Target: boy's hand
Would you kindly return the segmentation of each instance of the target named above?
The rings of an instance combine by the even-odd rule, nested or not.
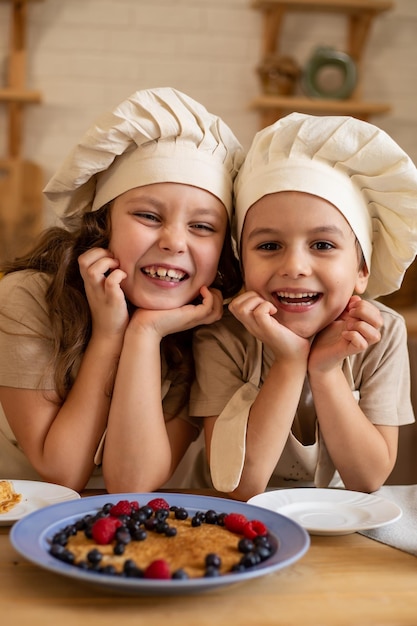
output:
[[[363,351],[380,340],[381,336],[379,330],[382,326],[383,322],[380,312],[375,305],[357,296],[352,296],[346,308],[340,317],[319,333],[314,340],[309,357],[309,371],[314,370],[327,371],[341,364],[344,358]]]
[[[310,347],[309,340],[300,337],[284,326],[277,321],[274,316],[277,312],[276,307],[271,303],[265,300],[257,293],[253,291],[249,291],[241,294],[232,300],[229,305],[229,309],[232,313],[245,327],[248,331],[263,343],[271,348],[276,358],[281,357],[307,357]]]

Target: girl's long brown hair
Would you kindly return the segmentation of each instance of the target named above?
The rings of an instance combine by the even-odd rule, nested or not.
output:
[[[4,263],[0,269],[4,274],[25,270],[31,270],[47,274],[51,279],[46,294],[46,299],[53,337],[53,351],[51,367],[53,368],[56,391],[61,401],[65,399],[73,383],[75,369],[91,337],[91,315],[78,263],[78,257],[84,252],[94,247],[108,248],[110,237],[110,204],[97,211],[84,213],[78,219],[76,225],[72,224],[71,230],[59,227],[51,227],[44,232],[31,252],[12,261]],[[230,229],[228,229],[220,258],[217,278],[213,286],[221,290],[225,299],[234,295],[241,289],[242,281],[238,262],[233,252],[231,241]],[[191,332],[187,332],[166,336],[162,343],[165,356],[169,368],[180,368],[183,364],[189,367],[191,348]]]

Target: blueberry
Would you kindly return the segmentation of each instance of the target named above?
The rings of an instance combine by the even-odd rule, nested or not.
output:
[[[115,575],[117,574],[117,570],[116,569],[113,565],[109,564],[100,569],[99,572],[103,574],[110,575]]]
[[[221,566],[221,559],[217,554],[213,553],[210,553],[206,555],[205,559],[205,563],[207,567],[213,567],[220,568]]]
[[[179,570],[174,571],[172,575],[172,579],[183,580],[185,580],[189,578],[189,576],[186,571],[182,569],[177,569]]]
[[[177,507],[174,513],[175,518],[179,520],[186,520],[188,517],[188,512],[183,508]]]
[[[154,529],[157,533],[162,534],[166,534],[167,531],[169,527],[168,523],[164,521],[158,521]]]
[[[66,545],[68,541],[68,536],[67,534],[63,532],[58,532],[60,533],[55,534],[53,538],[52,539],[52,543],[54,544],[58,544],[62,546]]]
[[[260,556],[252,552],[245,554],[244,555],[240,562],[245,568],[249,568],[254,566],[260,563]]]
[[[146,539],[147,538],[147,534],[146,530],[145,530],[141,528],[138,529],[133,531],[132,534],[132,539],[136,541],[142,541]]]
[[[243,553],[248,553],[253,551],[255,547],[253,541],[247,538],[243,538],[239,540],[238,545],[238,550]]]
[[[272,552],[272,551],[269,547],[263,546],[257,546],[255,549],[255,553],[258,554],[262,561],[265,560],[271,556]]]
[[[117,542],[122,543],[126,545],[126,544],[130,543],[131,539],[131,535],[127,528],[125,527],[119,527],[116,531],[115,537]]]
[[[205,515],[205,522],[208,524],[217,524],[218,522],[218,517],[217,513],[213,510],[208,510]]]
[[[216,577],[220,576],[220,573],[218,568],[213,566],[208,566],[205,571],[204,577]]]
[[[113,552],[114,554],[119,556],[123,554],[125,551],[125,544],[121,542],[118,542],[114,547]]]
[[[155,528],[158,523],[158,521],[154,518],[150,518],[148,519],[147,519],[144,525],[147,530],[155,530]]]
[[[155,512],[155,516],[158,520],[159,521],[165,521],[169,515],[169,511],[166,509],[159,509]]]
[[[87,555],[87,559],[89,563],[94,564],[98,563],[102,560],[102,556],[101,552],[97,549],[95,548],[91,550],[90,550]]]

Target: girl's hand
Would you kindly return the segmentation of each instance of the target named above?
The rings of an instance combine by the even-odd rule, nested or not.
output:
[[[78,257],[80,272],[83,279],[87,298],[92,317],[93,331],[109,334],[117,334],[124,333],[129,321],[128,310],[124,294],[121,287],[121,283],[126,277],[126,273],[119,269],[119,263],[108,250],[100,248],[92,248]]]
[[[154,332],[161,338],[167,335],[187,330],[199,325],[214,323],[222,317],[223,309],[223,296],[219,290],[203,286],[200,291],[202,299],[201,305],[188,304],[174,309],[160,310],[138,309],[133,314],[129,327],[132,330],[141,332],[145,330]]]
[[[358,296],[352,296],[340,317],[319,333],[313,343],[309,360],[309,371],[314,370],[327,371],[340,366],[344,358],[363,351],[380,340],[381,336],[379,330],[382,326],[383,320],[379,310],[370,302],[362,299]]]
[[[306,358],[309,352],[310,346],[309,340],[300,337],[278,322],[274,317],[277,312],[276,307],[271,303],[265,300],[257,293],[253,291],[248,291],[234,298],[229,305],[229,309],[232,313],[245,327],[248,331],[263,343],[271,348],[276,358],[281,357],[287,357]]]

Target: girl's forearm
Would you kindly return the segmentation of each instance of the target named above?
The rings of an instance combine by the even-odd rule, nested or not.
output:
[[[94,456],[107,423],[114,377],[116,372],[121,346],[121,338],[92,337],[83,356],[75,381],[65,401],[60,408],[51,424],[45,436],[37,470],[46,478],[69,486],[77,490],[84,488],[94,467]]]
[[[117,373],[109,418],[103,458],[103,472],[107,489],[114,492],[131,491],[151,491],[158,488],[169,478],[171,469],[171,448],[163,414],[161,396],[161,377],[160,338],[154,333],[145,331],[137,333],[127,331]]]

